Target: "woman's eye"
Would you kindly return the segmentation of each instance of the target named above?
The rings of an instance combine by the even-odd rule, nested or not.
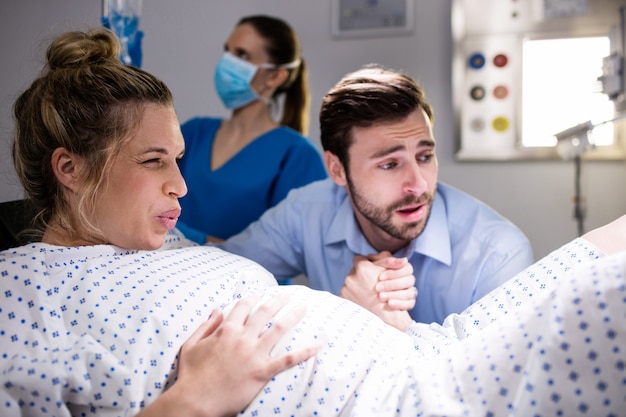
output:
[[[248,61],[249,59],[249,57],[247,53],[242,51],[240,51],[233,54],[238,58],[242,60]]]

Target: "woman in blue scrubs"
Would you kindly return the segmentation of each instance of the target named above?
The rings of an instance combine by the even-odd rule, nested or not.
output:
[[[225,239],[239,232],[284,198],[290,190],[327,177],[320,153],[313,143],[304,136],[308,129],[309,94],[306,69],[297,35],[287,23],[274,17],[258,15],[241,18],[224,45],[224,52],[215,70],[215,87],[224,105],[233,111],[229,119],[205,117],[193,118],[182,125],[186,151],[180,167],[190,192],[181,200],[182,212],[178,228],[190,239],[200,243]],[[277,121],[276,112],[282,116]]]

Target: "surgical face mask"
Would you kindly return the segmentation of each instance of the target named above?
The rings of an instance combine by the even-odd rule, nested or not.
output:
[[[216,90],[226,108],[231,109],[236,109],[244,106],[256,100],[262,98],[251,88],[250,83],[259,68],[279,68],[276,65],[267,63],[258,66],[250,63],[226,51],[220,59],[216,67],[214,79]],[[301,63],[299,61],[279,66],[286,68],[293,68]]]
[[[244,106],[258,99],[258,94],[251,88],[250,83],[257,71],[258,67],[244,60],[239,58],[228,52],[225,52],[220,59],[216,67],[214,81],[217,92],[226,108],[231,109],[236,109]]]

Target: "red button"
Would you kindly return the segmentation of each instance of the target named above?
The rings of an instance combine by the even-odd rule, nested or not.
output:
[[[494,57],[493,62],[496,67],[503,67],[507,65],[508,61],[508,59],[506,55],[503,54],[499,54]]]

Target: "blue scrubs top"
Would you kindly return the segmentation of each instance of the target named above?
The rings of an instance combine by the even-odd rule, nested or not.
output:
[[[281,201],[290,190],[327,177],[326,171],[320,153],[311,141],[291,128],[281,127],[268,132],[257,138],[245,147],[222,166],[212,171],[210,164],[214,137],[223,119],[202,117],[189,120],[181,126],[185,142],[185,154],[180,164],[180,169],[189,189],[187,195],[181,199],[182,213],[178,226],[186,237],[199,243],[204,243],[207,235],[225,239],[243,230],[247,225],[256,220],[269,208]]]

